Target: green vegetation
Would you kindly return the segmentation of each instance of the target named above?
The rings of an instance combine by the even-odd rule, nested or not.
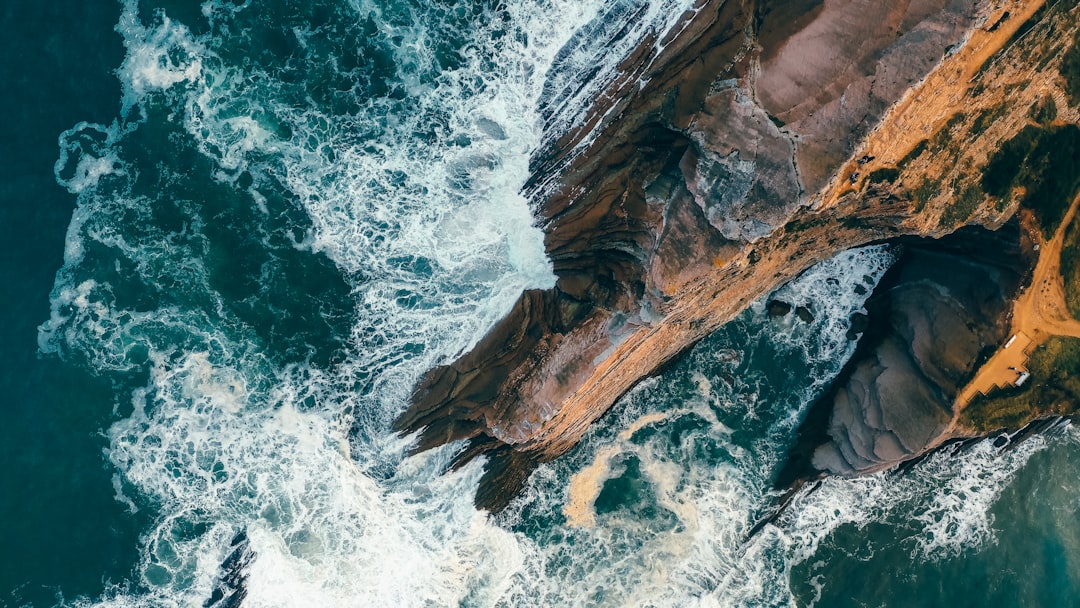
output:
[[[972,134],[976,136],[981,135],[988,128],[1005,114],[1009,108],[1009,103],[1001,103],[980,113],[975,120],[972,127]]]
[[[943,212],[940,222],[940,226],[957,226],[968,219],[982,201],[984,197],[982,191],[976,185],[969,185],[962,190],[953,200],[951,205]]]
[[[958,112],[950,117],[944,126],[931,137],[929,144],[932,151],[940,151],[946,149],[952,138],[952,130],[963,123],[967,116],[962,112]]]
[[[1041,124],[1046,125],[1057,119],[1058,111],[1055,101],[1052,97],[1046,96],[1038,103],[1032,107],[1030,114],[1032,120]]]
[[[898,166],[901,168],[905,168],[909,163],[917,158],[927,149],[929,141],[927,139],[923,139],[899,161]]]
[[[794,219],[785,224],[784,229],[786,234],[795,234],[808,229],[813,229],[820,228],[828,224],[830,220],[824,216],[815,214],[808,217]]]
[[[977,396],[963,412],[960,421],[982,432],[1008,428],[1013,429],[1021,427],[1036,418],[1053,415],[1073,415],[1080,411],[1080,356],[1080,339],[1056,337],[1036,349],[1027,365],[1032,375],[1024,387],[993,394],[988,397]]]
[[[1041,128],[1029,125],[1008,141],[993,155],[982,176],[982,187],[989,194],[1003,199],[1009,196],[1013,188],[1023,187],[1026,192],[1021,203],[1034,211],[1044,234],[1049,238],[1057,227],[1074,195],[1080,187],[1080,128],[1072,124],[1059,127]]]
[[[1080,32],[1078,32],[1074,39],[1070,48],[1066,53],[1061,66],[1060,72],[1065,82],[1065,91],[1071,106],[1076,106],[1080,105]]]
[[[995,152],[983,173],[982,183],[984,190],[990,195],[1000,197],[1006,197],[1017,178],[1023,163],[1039,137],[1041,130],[1033,126],[1027,126],[1011,139],[1006,142]]]
[[[998,53],[993,53],[982,63],[973,78],[975,79],[979,79],[979,81],[975,88],[977,91],[976,95],[981,94],[984,86],[982,80],[982,78],[986,72],[993,64],[998,57]]]
[[[1061,269],[1064,280],[1065,295],[1068,312],[1076,319],[1080,319],[1080,214],[1073,221],[1066,234],[1061,254]]]
[[[937,194],[940,188],[940,184],[924,178],[923,182],[913,191],[913,195],[916,205],[914,211],[917,213],[923,211],[931,198]]]
[[[900,176],[900,169],[889,167],[885,167],[873,171],[868,175],[867,179],[870,184],[883,182],[892,183]]]

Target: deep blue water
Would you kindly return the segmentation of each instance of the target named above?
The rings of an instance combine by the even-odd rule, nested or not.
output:
[[[12,2],[0,9],[1,80],[4,84],[0,192],[0,318],[0,394],[4,395],[0,436],[0,604],[26,602],[49,606],[58,595],[100,594],[104,580],[130,578],[137,559],[139,531],[147,524],[144,517],[130,515],[113,497],[112,470],[102,452],[107,442],[100,432],[109,421],[116,398],[107,378],[94,378],[83,370],[37,354],[37,327],[49,314],[49,293],[61,258],[75,198],[56,184],[53,174],[58,134],[82,119],[110,120],[119,104],[118,83],[112,72],[124,56],[120,38],[113,30],[121,10],[111,3],[54,2],[46,3]]]
[[[749,542],[743,536],[774,502],[769,487],[805,408],[854,348],[844,337],[847,316],[862,305],[852,285],[885,270],[889,251],[876,247],[838,257],[785,288],[785,298],[814,308],[815,322],[770,321],[759,304],[704,342],[667,373],[632,392],[564,459],[540,468],[523,497],[497,519],[473,511],[470,499],[480,468],[441,476],[454,447],[406,460],[408,442],[388,432],[419,373],[469,347],[525,287],[547,287],[553,279],[520,189],[544,118],[569,126],[624,51],[651,29],[663,29],[684,3],[655,1],[381,2],[375,1],[13,3],[3,9],[4,157],[0,211],[2,291],[0,470],[0,604],[202,605],[237,532],[246,532],[253,552],[247,605],[455,605],[466,606],[571,605],[1080,606],[1080,445],[1074,432],[1001,454],[986,443],[961,456],[940,455],[906,476],[829,481]],[[566,505],[583,496],[585,509],[574,516]]]

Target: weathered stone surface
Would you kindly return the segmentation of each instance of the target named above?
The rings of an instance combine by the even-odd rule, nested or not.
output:
[[[785,123],[785,129],[800,135],[796,158],[806,190],[813,192],[823,187],[838,165],[853,153],[861,138],[875,126],[884,112],[914,84],[922,79],[951,47],[959,43],[974,23],[974,4],[967,0],[919,0],[912,2],[895,2],[888,0],[827,0],[812,20],[781,43],[764,49],[761,59],[761,72],[755,83],[755,93],[763,109]]]
[[[533,201],[558,280],[553,291],[525,293],[513,312],[467,355],[426,375],[397,427],[404,432],[420,431],[418,450],[471,437],[463,456],[496,455],[481,486],[482,506],[496,509],[508,500],[533,463],[565,454],[620,395],[782,282],[839,250],[904,234],[943,235],[964,222],[998,225],[1016,209],[981,192],[977,179],[991,152],[1025,124],[1029,106],[1048,97],[1065,99],[1057,73],[1063,44],[1076,29],[1076,7],[1064,7],[1035,19],[1029,36],[1012,37],[1041,0],[1010,0],[1007,7],[938,0],[911,2],[772,2],[701,0],[670,39],[659,33],[630,54],[589,119],[565,134],[549,133],[548,144],[537,152],[525,191]],[[959,354],[933,352],[940,342],[931,341],[881,354],[886,372],[865,374],[865,395],[892,385],[906,351],[911,369],[939,366],[938,381],[946,382],[959,366]],[[915,443],[914,433],[874,434],[873,446],[851,443],[851,458],[886,459]],[[867,424],[850,427],[857,436],[903,419],[882,409]],[[908,322],[910,336],[921,336],[934,322],[913,309]],[[1076,111],[1061,101],[1059,120],[1076,120]],[[1009,84],[1010,104],[1002,106],[995,87]],[[970,35],[975,42],[954,54],[947,52]],[[908,88],[933,68],[935,72],[913,93]],[[1027,69],[1035,53],[1041,72]],[[980,17],[995,25],[980,30]],[[979,113],[996,117],[985,125]],[[948,146],[953,139],[975,144]]]

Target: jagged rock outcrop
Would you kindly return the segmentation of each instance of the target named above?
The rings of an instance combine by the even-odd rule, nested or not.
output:
[[[420,383],[410,407],[396,423],[401,432],[419,432],[418,450],[460,439],[470,440],[458,462],[486,453],[490,460],[477,505],[496,510],[513,496],[532,464],[565,454],[620,395],[778,285],[839,250],[904,234],[941,236],[965,222],[997,226],[1017,209],[1009,197],[984,193],[978,180],[992,153],[1028,121],[1029,109],[1049,98],[1057,100],[1058,121],[1076,121],[1077,110],[1068,105],[1058,71],[1076,28],[1076,6],[1059,6],[1036,14],[1039,0],[1015,0],[996,5],[944,0],[799,2],[702,0],[671,33],[657,33],[624,60],[621,74],[582,123],[537,152],[526,191],[533,201],[558,280],[555,289],[529,292],[471,353],[431,371]],[[1002,102],[999,86],[1009,90],[1008,104]]]
[[[242,530],[235,535],[231,541],[229,547],[230,552],[221,564],[219,577],[214,583],[210,597],[203,604],[203,608],[241,608],[247,595],[248,568],[255,558],[255,554],[250,547],[250,543],[246,530]]]

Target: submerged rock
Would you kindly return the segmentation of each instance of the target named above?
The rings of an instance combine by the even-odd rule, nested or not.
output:
[[[786,316],[792,309],[792,305],[783,301],[775,300],[771,300],[766,305],[767,312],[770,317],[774,318]]]
[[[849,328],[845,335],[848,340],[854,341],[866,331],[869,326],[869,316],[862,312],[857,312],[851,315],[849,323]],[[859,295],[865,295],[865,291],[864,293]]]
[[[246,531],[241,531],[235,535],[230,544],[231,551],[220,566],[220,578],[215,582],[211,596],[203,603],[203,608],[240,608],[247,596],[247,590],[248,568],[256,554],[251,550],[249,541]]]
[[[808,307],[802,306],[798,306],[795,310],[796,315],[802,322],[807,323],[812,323],[815,317],[812,312]]]

